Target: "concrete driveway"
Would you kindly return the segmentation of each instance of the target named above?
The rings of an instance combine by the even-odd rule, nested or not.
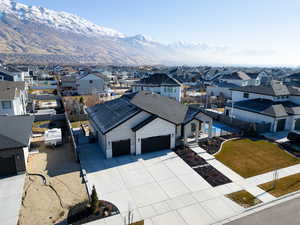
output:
[[[82,167],[86,169],[90,186],[95,185],[98,193],[99,198],[109,201],[116,205],[122,214],[102,220],[96,221],[92,224],[119,225],[124,224],[123,219],[129,209],[133,211],[135,221],[144,219],[146,225],[164,225],[168,224],[177,225],[199,225],[210,224],[240,213],[243,209],[235,203],[225,197],[223,193],[214,188],[209,184],[180,158],[173,152],[169,150],[145,154],[138,156],[128,156],[106,159],[96,144],[80,145],[80,156]]]
[[[0,179],[0,224],[11,225],[16,225],[18,221],[19,212],[21,205],[23,191],[23,187],[25,179],[25,174],[21,175],[20,175],[2,179]]]

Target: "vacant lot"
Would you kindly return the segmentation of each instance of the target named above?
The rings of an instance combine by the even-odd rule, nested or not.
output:
[[[299,173],[297,174],[296,174],[279,179],[276,181],[275,186],[273,181],[263,184],[262,183],[259,187],[263,189],[271,194],[276,197],[279,197],[286,194],[294,192],[300,190],[300,173]]]
[[[300,163],[300,159],[298,159],[290,155],[283,150],[276,144],[263,140],[238,139],[226,142],[223,146],[221,152],[214,156],[220,161],[226,165],[245,178],[253,176],[272,171],[278,169],[294,165]]]
[[[85,187],[80,176],[79,168],[79,164],[76,164],[70,144],[64,144],[63,146],[56,148],[48,148],[41,144],[38,148],[40,153],[36,154],[30,155],[27,169],[28,173],[35,174],[42,174],[46,179],[46,185],[41,176],[33,175],[27,175],[25,183],[21,209],[19,219],[19,225],[44,225],[57,224],[60,222],[65,220],[70,206],[83,201],[87,199]]]

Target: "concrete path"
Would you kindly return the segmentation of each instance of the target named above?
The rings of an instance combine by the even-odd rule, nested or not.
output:
[[[116,205],[122,214],[92,223],[90,224],[109,225],[124,225],[123,219],[127,216],[128,210],[133,210],[134,220],[144,219],[146,225],[164,225],[168,224],[177,225],[193,225],[210,224],[241,213],[244,209],[224,196],[221,189],[215,189],[208,183],[172,151],[168,150],[145,154],[138,156],[126,156],[109,159],[105,159],[103,154],[99,149],[98,145],[87,144],[79,147],[82,167],[86,170],[89,184],[96,186],[99,198],[109,201]]]
[[[23,175],[14,176],[7,178],[0,179],[0,224],[11,225],[16,225],[18,221],[20,207],[21,207],[22,196],[23,192],[23,188],[25,180],[25,174],[21,174]]]

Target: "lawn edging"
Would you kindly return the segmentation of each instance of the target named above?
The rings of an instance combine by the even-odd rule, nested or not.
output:
[[[217,225],[222,225],[239,219],[261,211],[272,207],[277,205],[294,199],[300,197],[300,189],[299,191],[293,192],[277,198],[268,202],[261,203],[255,206],[247,208],[244,209],[240,214],[223,219],[212,224]]]
[[[240,139],[242,137],[234,137],[236,138],[227,139],[229,140],[224,140],[221,144],[219,149],[216,153],[212,154],[214,156],[221,152],[224,142],[225,143],[229,141],[236,140],[236,139]]]

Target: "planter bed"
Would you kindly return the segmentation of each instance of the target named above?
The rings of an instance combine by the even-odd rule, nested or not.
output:
[[[214,187],[232,182],[232,181],[216,169],[212,166],[208,164],[208,165],[196,168],[194,170],[201,176],[211,185]]]
[[[180,146],[173,151],[182,159],[192,168],[202,177],[210,184],[214,187],[220,185],[226,184],[231,182],[232,181],[212,166],[204,159],[189,148],[182,146]]]
[[[226,135],[218,137],[208,138],[203,139],[198,142],[199,146],[200,147],[205,150],[210,154],[212,155],[216,153],[220,148],[222,143],[227,140],[232,139],[230,138],[240,137],[240,135],[238,134],[229,134],[231,135]]]
[[[182,159],[191,167],[199,166],[200,165],[204,165],[208,163],[201,157],[195,153],[195,152],[188,148],[181,146],[175,150],[175,153]]]
[[[115,206],[111,203],[106,201],[100,200],[99,201],[100,206],[101,204],[97,213],[92,213],[87,203],[81,203],[72,207],[69,212],[67,220],[68,224],[76,225],[83,224],[93,221],[97,220],[116,215],[120,213],[117,207]]]

